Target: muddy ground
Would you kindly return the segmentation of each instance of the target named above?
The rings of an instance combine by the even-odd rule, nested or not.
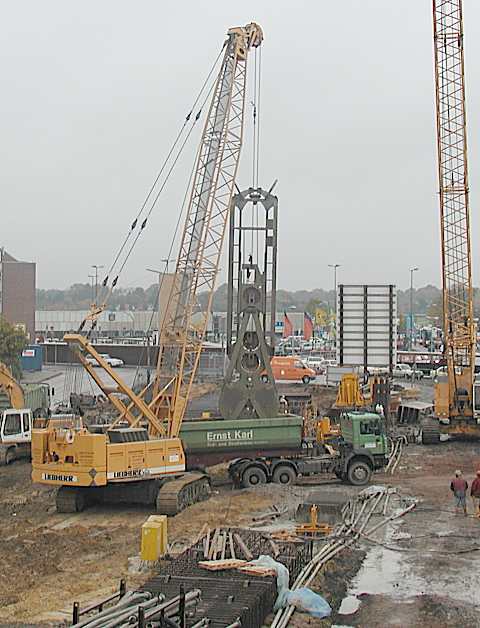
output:
[[[480,446],[468,443],[448,443],[435,447],[408,446],[395,476],[376,475],[374,483],[394,485],[419,498],[418,508],[391,526],[373,543],[367,541],[337,557],[312,585],[330,602],[334,610],[332,617],[320,622],[300,613],[294,615],[291,626],[420,626],[425,627],[480,626],[477,579],[480,568],[480,520],[472,516],[472,504],[468,518],[454,514],[449,484],[453,469],[462,468],[469,482],[480,463]],[[30,464],[17,461],[9,467],[0,467],[0,625],[59,625],[69,616],[74,599],[84,603],[103,596],[115,589],[123,576],[131,587],[144,581],[149,574],[129,573],[129,558],[138,554],[141,525],[150,513],[147,508],[99,506],[75,515],[60,515],[54,511],[54,490],[30,484]],[[178,551],[195,538],[203,524],[249,526],[254,515],[276,505],[288,504],[290,518],[295,506],[307,497],[312,488],[308,486],[280,487],[272,485],[258,489],[233,491],[223,471],[218,469],[215,475],[215,493],[209,501],[197,505],[169,520],[169,539]],[[346,499],[357,489],[322,480],[314,490],[342,492]],[[360,606],[354,614],[344,615],[338,613],[343,598],[348,595]]]

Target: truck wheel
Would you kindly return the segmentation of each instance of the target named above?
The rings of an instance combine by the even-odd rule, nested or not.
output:
[[[261,381],[264,383],[268,383],[268,376],[266,375],[262,375],[261,377]]]
[[[367,484],[370,480],[372,473],[371,466],[370,468],[369,464],[361,460],[354,461],[349,464],[347,474],[347,478],[350,483],[355,486],[362,486]]]
[[[14,447],[3,448],[3,446],[1,451],[0,449],[0,466],[12,464],[11,463],[16,459]]]
[[[249,488],[254,487],[258,485],[266,483],[267,477],[265,471],[259,467],[250,467],[245,470],[242,475],[242,488]]]
[[[292,467],[285,465],[281,465],[275,468],[272,479],[274,483],[285,485],[289,485],[294,483],[297,475],[295,471]]]
[[[304,384],[308,384],[310,381],[310,377],[306,375],[304,377],[303,375],[302,381]]]

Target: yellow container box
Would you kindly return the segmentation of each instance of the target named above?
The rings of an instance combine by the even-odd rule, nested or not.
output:
[[[151,515],[148,519],[142,526],[141,543],[141,549],[140,556],[143,561],[156,561],[167,552],[167,517],[164,515]]]

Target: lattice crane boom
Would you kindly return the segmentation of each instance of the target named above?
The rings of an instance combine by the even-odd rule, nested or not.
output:
[[[212,300],[232,194],[242,145],[248,52],[261,44],[263,37],[262,29],[254,22],[243,27],[233,28],[228,31],[222,63],[213,91],[213,95],[200,144],[174,278],[160,337],[160,345],[152,406],[157,416],[166,422],[168,436],[173,437],[178,435],[199,360]],[[202,323],[194,328],[192,320],[199,292],[207,293],[207,306]]]
[[[472,270],[466,124],[464,62],[464,44],[462,0],[433,0],[434,49],[435,63],[436,107],[439,192],[441,221],[441,241],[445,351],[448,365],[449,409],[451,415],[460,414],[457,399],[463,397],[461,414],[472,409],[473,383],[475,359],[476,337],[473,312]],[[465,391],[469,399],[465,404]]]

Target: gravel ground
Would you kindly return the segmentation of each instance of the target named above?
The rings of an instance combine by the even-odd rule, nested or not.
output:
[[[334,613],[330,619],[320,622],[300,613],[294,615],[293,626],[319,625],[366,626],[474,627],[480,625],[477,576],[480,566],[480,521],[473,516],[471,503],[469,517],[454,514],[449,485],[453,470],[461,467],[469,482],[480,465],[480,446],[474,443],[450,442],[435,447],[408,446],[395,476],[376,475],[374,483],[394,485],[419,499],[418,507],[376,538],[375,544],[365,541],[352,551],[337,557],[312,585],[333,605]],[[30,483],[30,464],[16,461],[12,466],[0,468],[0,516],[2,523],[0,542],[0,626],[58,625],[68,617],[74,600],[84,603],[106,595],[117,587],[120,578],[126,577],[130,587],[141,583],[150,574],[133,574],[128,572],[128,558],[138,554],[141,525],[150,513],[147,508],[99,506],[75,515],[59,515],[54,510],[54,490]],[[169,538],[180,549],[195,538],[203,524],[249,526],[254,515],[265,511],[274,504],[290,508],[282,527],[293,526],[292,514],[297,504],[307,499],[310,491],[340,492],[346,499],[357,490],[334,481],[321,481],[315,486],[280,487],[272,485],[246,491],[232,491],[223,468],[214,473],[216,487],[213,497],[169,520]],[[345,595],[355,596],[360,601],[358,611],[349,615],[337,614]]]

